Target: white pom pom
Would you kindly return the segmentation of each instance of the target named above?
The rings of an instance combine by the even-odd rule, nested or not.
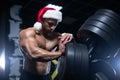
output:
[[[42,28],[42,24],[40,22],[36,22],[33,27],[34,27],[35,31],[38,33]]]

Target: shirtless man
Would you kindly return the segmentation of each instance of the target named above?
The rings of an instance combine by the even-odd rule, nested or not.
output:
[[[38,20],[34,25],[33,27],[28,28],[21,31],[19,37],[20,35],[20,46],[22,53],[23,51],[24,57],[24,63],[23,70],[20,77],[20,80],[51,80],[51,77],[49,73],[50,69],[49,65],[50,61],[61,56],[64,53],[65,49],[65,45],[73,39],[73,35],[69,33],[65,33],[61,34],[54,32],[53,31],[56,27],[58,23],[62,21],[62,13],[54,8],[56,6],[46,6],[39,11],[38,16]],[[52,51],[57,45],[58,49],[56,51]]]

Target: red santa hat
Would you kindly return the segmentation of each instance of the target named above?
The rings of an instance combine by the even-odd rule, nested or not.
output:
[[[63,8],[61,6],[51,5],[53,4],[48,4],[48,5],[38,11],[37,23],[36,21],[34,25],[35,26],[33,26],[36,31],[37,32],[38,32],[42,29],[42,25],[41,22],[43,18],[50,18],[57,19],[58,22],[61,22],[62,20],[62,12],[60,10]]]

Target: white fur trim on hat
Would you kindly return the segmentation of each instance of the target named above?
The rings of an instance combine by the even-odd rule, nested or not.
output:
[[[49,4],[45,7],[52,8],[54,8],[56,10],[60,10],[64,7],[60,6],[51,4]]]
[[[60,22],[62,21],[62,13],[60,11],[56,10],[48,10],[44,13],[43,18],[51,18],[59,20],[57,21]]]
[[[42,24],[39,22],[35,22],[33,27],[38,34],[39,32],[42,28]]]

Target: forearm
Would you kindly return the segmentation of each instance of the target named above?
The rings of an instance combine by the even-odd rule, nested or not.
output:
[[[62,52],[60,50],[51,52],[44,49],[37,49],[33,51],[31,57],[31,59],[39,61],[46,61],[54,59],[59,57],[60,55],[61,57]]]

